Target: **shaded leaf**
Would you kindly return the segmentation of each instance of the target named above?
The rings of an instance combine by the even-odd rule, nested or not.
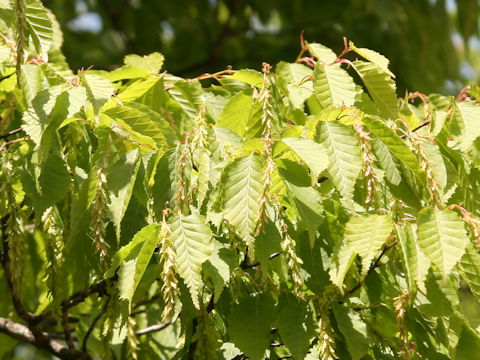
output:
[[[478,298],[480,298],[480,254],[476,250],[472,244],[468,244],[465,253],[460,260],[458,264],[460,272],[461,277],[465,280],[473,294]]]
[[[264,293],[254,296],[245,296],[241,298],[239,303],[232,306],[228,320],[229,327],[228,330],[233,343],[252,360],[261,360],[268,346],[270,337],[270,328],[275,315],[274,308],[274,301],[268,294]]]
[[[140,165],[140,161],[137,161],[139,156],[139,149],[135,149],[130,151],[115,164],[109,171],[108,177],[109,205],[110,216],[116,228],[117,238],[120,239],[120,225],[127,209],[132,193],[138,170]]]
[[[160,229],[160,224],[152,224],[146,226],[135,235],[130,243],[121,248],[114,257],[113,265],[109,273],[113,270],[120,266],[118,273],[119,279],[118,283],[119,293],[119,297],[130,302],[152,256],[158,241],[158,237]]]
[[[315,334],[314,321],[306,303],[300,302],[294,298],[289,298],[288,301],[280,310],[277,321],[279,333],[283,341],[290,351],[295,359],[304,359],[305,356],[309,348],[311,339]]]
[[[310,169],[313,175],[313,181],[316,182],[321,172],[327,168],[328,161],[328,157],[325,148],[310,139],[294,138],[288,137],[290,138],[283,138],[282,141],[294,151],[300,158]]]
[[[340,305],[335,305],[333,308],[338,327],[346,340],[348,350],[353,360],[360,360],[367,352],[369,347],[370,341],[367,331],[367,326],[358,313],[350,309]]]
[[[397,237],[401,246],[410,294],[414,294],[417,288],[426,293],[425,282],[430,266],[430,261],[425,256],[417,243],[416,230],[413,224],[407,223],[404,226],[396,225]]]

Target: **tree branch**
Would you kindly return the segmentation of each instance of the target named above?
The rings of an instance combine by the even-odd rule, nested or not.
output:
[[[10,215],[8,214],[1,218],[1,228],[3,252],[0,261],[2,265],[14,308],[18,316],[27,323],[28,326],[14,322],[5,318],[0,318],[0,331],[18,340],[29,343],[39,348],[47,351],[61,359],[90,359],[88,354],[80,352],[73,346],[70,349],[65,347],[51,338],[49,334],[41,331],[39,327],[40,322],[45,319],[41,316],[37,316],[29,312],[23,307],[18,290],[14,283],[11,271],[11,266],[9,254],[9,248],[8,237],[6,229],[8,219]],[[68,324],[68,315],[66,320]]]
[[[109,283],[117,280],[119,275],[115,275],[110,278],[102,280],[95,284],[93,284],[88,288],[84,290],[79,291],[73,294],[68,298],[62,301],[61,306],[67,308],[73,307],[82,302],[86,300],[85,299],[94,294],[97,294],[101,296],[106,294],[106,288]]]
[[[62,326],[64,330],[65,341],[69,349],[75,349],[75,346],[72,339],[70,326],[68,318],[68,308],[64,307],[61,307],[62,313]]]
[[[0,317],[0,332],[4,333],[17,340],[34,345],[34,346],[45,350],[61,359],[67,360],[82,359],[91,359],[87,354],[81,353],[74,349],[69,349],[51,338],[47,333],[42,333],[44,341],[39,341],[37,336],[32,332],[30,328],[22,324]]]

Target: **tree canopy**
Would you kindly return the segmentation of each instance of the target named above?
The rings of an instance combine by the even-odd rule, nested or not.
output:
[[[192,77],[202,73],[220,71],[230,64],[235,68],[256,68],[264,61],[274,64],[281,60],[293,62],[298,51],[300,36],[303,30],[306,39],[314,39],[338,52],[342,50],[342,37],[346,36],[360,46],[375,49],[390,58],[392,71],[398,76],[397,85],[402,95],[406,88],[410,91],[453,93],[459,91],[467,81],[477,80],[479,45],[478,36],[479,6],[477,0],[395,0],[356,0],[336,1],[298,0],[293,1],[263,0],[132,1],[128,0],[46,0],[45,4],[55,13],[66,39],[63,49],[69,63],[76,69],[93,65],[98,69],[111,69],[122,64],[124,56],[131,53],[143,55],[159,50],[166,58],[166,68],[173,73],[186,77]]]

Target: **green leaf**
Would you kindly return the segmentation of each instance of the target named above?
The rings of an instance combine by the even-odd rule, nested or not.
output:
[[[377,118],[371,117],[366,117],[361,120],[368,128],[368,130],[386,146],[392,155],[402,162],[405,166],[414,172],[419,180],[423,183],[425,182],[425,174],[422,168],[421,168],[417,157],[401,137],[396,134],[393,129],[389,128],[386,124]]]
[[[41,89],[42,87],[42,74],[40,70],[40,67],[34,64],[22,64],[21,67],[21,78],[20,78],[25,101],[28,106],[32,106],[32,101]]]
[[[110,82],[114,82],[122,80],[130,79],[143,78],[147,77],[150,73],[145,68],[135,66],[125,65],[125,66],[118,68],[111,72],[106,77]]]
[[[375,256],[385,242],[392,231],[393,227],[392,221],[388,215],[367,215],[365,216],[353,216],[347,223],[345,229],[345,235],[346,244],[351,250],[362,258],[362,276],[366,275]]]
[[[26,195],[31,198],[36,212],[41,215],[46,209],[55,204],[64,198],[68,192],[71,181],[70,175],[67,169],[65,162],[61,157],[54,153],[51,153],[46,160],[41,168],[41,171],[38,177],[38,182],[35,181],[36,179],[35,175],[26,172],[22,173],[22,182]]]
[[[119,128],[113,128],[122,135],[127,134],[134,141],[154,149],[165,146],[169,143],[173,143],[174,135],[168,122],[163,119],[159,114],[142,104],[131,102],[122,107],[114,107],[107,110],[104,113],[113,119],[119,124]]]
[[[227,78],[239,81],[251,85],[255,87],[260,88],[263,86],[263,74],[255,70],[249,69],[243,69],[237,71],[232,75],[226,76],[226,78]]]
[[[430,260],[427,259],[421,250],[417,242],[416,234],[416,230],[413,224],[407,222],[404,226],[396,225],[397,238],[398,238],[402,251],[404,264],[406,272],[410,294],[414,294],[417,288],[426,294],[425,282],[430,266]]]
[[[139,156],[139,149],[135,149],[130,151],[123,157],[109,170],[108,177],[109,206],[110,217],[116,227],[117,239],[120,239],[120,226],[121,222],[129,203],[132,193],[138,170],[140,165],[140,161],[137,161]]]
[[[340,305],[335,305],[333,308],[338,327],[340,331],[343,335],[346,341],[348,350],[353,360],[359,360],[367,353],[371,339],[368,335],[367,330],[367,326],[358,313],[350,309]]]
[[[146,226],[135,235],[130,243],[124,246],[115,254],[112,267],[107,276],[116,270],[120,266],[118,273],[119,278],[118,283],[119,293],[119,297],[130,302],[141,279],[149,263],[157,244],[160,228],[160,224],[151,224]]]
[[[39,178],[39,183],[42,197],[45,202],[45,208],[53,204],[62,199],[67,194],[71,179],[64,160],[59,156],[52,153],[46,160]]]
[[[313,175],[313,182],[317,183],[316,182],[321,172],[327,168],[328,160],[328,156],[324,147],[313,141],[309,139],[294,138],[290,137],[288,138],[283,138],[282,141],[294,151],[300,158],[310,169]]]
[[[381,115],[387,118],[393,119],[397,119],[398,108],[395,83],[386,72],[376,65],[372,63],[357,60],[352,64],[364,83],[369,93],[376,105]]]
[[[201,90],[202,88],[196,84],[189,82],[185,80],[175,81],[174,87],[169,90],[168,92],[172,98],[176,101],[185,114],[192,120],[196,118],[198,114],[199,109],[205,107],[207,100],[206,93]]]
[[[313,86],[317,99],[324,108],[333,105],[334,107],[351,106],[355,103],[356,90],[356,86],[352,78],[345,70],[341,68],[341,64],[337,63],[330,65],[326,65],[316,64],[313,76]]]
[[[443,157],[440,151],[439,146],[430,143],[426,141],[422,141],[422,146],[428,159],[432,172],[433,177],[437,183],[441,192],[447,186],[447,171]]]
[[[466,248],[466,252],[465,253],[460,260],[458,264],[461,276],[465,281],[468,285],[473,294],[478,298],[480,298],[480,254],[476,250],[473,245],[469,243]]]
[[[164,56],[157,52],[155,52],[148,55],[141,56],[133,54],[125,56],[124,61],[125,65],[133,66],[145,69],[151,73],[155,74],[159,73],[164,61]]]
[[[356,180],[362,168],[362,161],[360,155],[361,152],[358,139],[351,128],[344,125],[337,121],[329,121],[327,122],[319,122],[317,128],[316,139],[327,151],[329,160],[328,167],[328,173],[331,180],[341,195],[347,199],[352,199],[353,193]]]
[[[306,99],[307,99],[313,94],[313,87],[311,79],[312,75],[312,70],[304,64],[280,62],[276,68],[276,75],[279,80],[284,80],[286,88],[289,94],[289,97],[294,107],[298,109],[303,109],[303,105]]]
[[[249,295],[242,297],[239,303],[232,306],[228,320],[228,330],[232,342],[252,360],[261,360],[269,344],[271,325],[275,316],[273,299],[265,292],[255,296]]]
[[[463,222],[454,211],[446,209],[441,210],[429,208],[423,208],[418,215],[417,235],[420,247],[428,259],[438,267],[444,278],[447,276],[460,259],[464,253],[469,240],[466,234]]]
[[[385,170],[385,176],[388,181],[394,185],[399,185],[401,178],[401,173],[397,166],[396,161],[398,161],[392,154],[389,150],[387,146],[380,140],[377,138],[371,141],[372,150],[379,162],[382,169]]]
[[[213,284],[214,292],[214,299],[216,303],[221,295],[225,286],[230,280],[230,263],[233,267],[237,264],[234,264],[235,261],[229,250],[222,244],[218,242],[214,242],[214,250],[212,255],[203,265],[203,269],[206,277],[210,278]]]
[[[131,102],[141,102],[139,99],[146,96],[150,93],[155,93],[155,90],[160,86],[162,92],[163,90],[163,83],[162,78],[157,77],[153,76],[147,76],[146,79],[142,79],[142,81],[136,81],[131,84],[127,86],[118,94],[118,98],[124,103]],[[110,77],[114,75],[113,73],[110,73]],[[114,79],[109,81],[115,81],[115,76]],[[157,95],[157,98],[161,97]]]
[[[57,98],[61,93],[60,87],[51,87],[38,92],[34,99],[32,101],[32,106],[27,109],[23,114],[23,128],[37,146],[40,145],[44,129],[47,127],[50,113],[51,113],[55,106]]]
[[[333,254],[331,260],[329,274],[331,280],[333,284],[337,286],[342,294],[344,293],[343,287],[343,283],[346,275],[356,256],[356,253],[348,246],[345,238],[343,238],[336,246],[333,251]]]
[[[277,161],[279,171],[285,182],[290,201],[297,211],[298,216],[308,230],[312,242],[314,241],[317,228],[323,222],[322,210],[322,200],[319,193],[313,188],[311,186],[308,175],[305,168],[297,163],[287,160]]]
[[[480,105],[472,102],[460,102],[455,104],[455,108],[454,115],[449,124],[451,133],[457,142],[457,147],[463,151],[467,151],[472,145],[475,139],[480,136],[480,123],[478,120],[480,116]]]
[[[232,163],[227,166],[222,177],[224,180],[222,197],[223,201],[222,206],[225,218],[234,228],[240,237],[248,244],[252,245],[254,240],[253,235],[256,228],[259,215],[260,207],[259,203],[263,185],[263,164],[261,158],[257,155],[253,153],[251,155],[235,159]]]
[[[289,297],[287,302],[281,309],[278,316],[277,321],[278,330],[282,340],[291,352],[294,359],[304,359],[307,352],[310,346],[310,341],[315,334],[315,329],[312,315],[308,308],[307,304],[299,301],[293,297]]]
[[[176,254],[176,267],[179,275],[182,277],[190,291],[194,305],[199,309],[199,298],[198,292],[202,282],[201,272],[203,263],[209,259],[213,252],[212,239],[212,234],[203,217],[197,214],[186,216],[178,215],[173,217],[169,220],[171,235]]]
[[[390,61],[383,55],[379,53],[369,49],[365,48],[357,48],[351,40],[349,43],[349,47],[359,55],[372,63],[373,63],[379,67],[386,73],[393,78],[395,77],[388,68]]]
[[[464,323],[461,333],[455,352],[454,360],[469,360],[477,358],[480,352],[480,337],[477,331],[475,331],[468,325]]]
[[[217,121],[217,127],[226,127],[242,137],[244,137],[247,130],[246,128],[250,119],[253,106],[253,96],[252,91],[249,89],[238,93],[231,98],[226,104]]]
[[[98,111],[110,98],[113,94],[114,89],[112,85],[109,80],[102,76],[95,74],[91,74],[85,73],[81,71],[77,74],[81,80],[82,86],[86,89],[89,101],[92,103],[95,113],[98,113]]]
[[[46,10],[40,1],[35,0],[26,2],[26,20],[28,31],[31,36],[38,54],[47,61],[48,57],[47,55],[53,39],[53,32],[52,23]]]
[[[329,64],[330,63],[331,63],[337,59],[337,55],[329,48],[323,45],[316,43],[306,43],[309,52],[321,62]]]

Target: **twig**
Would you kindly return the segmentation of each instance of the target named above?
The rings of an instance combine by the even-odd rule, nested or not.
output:
[[[21,128],[18,128],[7,133],[2,135],[0,135],[0,139],[4,139],[8,138],[8,137],[18,133],[24,130],[22,129],[24,128],[19,127]]]
[[[102,316],[106,311],[111,298],[109,297],[108,297],[102,309],[93,320],[88,329],[83,339],[82,344],[82,350],[83,352],[87,352],[87,342],[90,335],[95,327],[96,324]]]
[[[425,122],[413,129],[412,132],[415,132],[420,129],[428,125],[429,123],[430,125],[430,121],[425,121]]]
[[[88,354],[80,352],[74,348],[68,348],[53,340],[49,334],[41,331],[39,327],[40,322],[45,319],[41,316],[37,316],[25,310],[21,302],[20,295],[13,281],[10,264],[8,237],[6,230],[7,222],[10,215],[9,214],[1,218],[1,228],[3,251],[0,260],[2,265],[14,308],[18,316],[27,323],[28,326],[14,322],[5,318],[0,318],[0,331],[18,340],[32,344],[37,347],[43,349],[60,358],[68,360],[73,359],[90,359]]]
[[[25,136],[25,137],[20,138],[5,142],[0,146],[0,151],[3,151],[8,146],[18,142],[29,140],[29,136]]]
[[[77,351],[72,351],[51,338],[47,333],[41,333],[46,340],[46,341],[40,343],[29,327],[5,318],[0,318],[0,332],[8,335],[13,338],[22,342],[28,343],[45,350],[59,358],[67,360],[80,359],[91,359],[87,354],[82,354]]]
[[[415,132],[424,127],[430,124],[430,120],[428,120],[418,126],[412,130],[410,131]],[[401,135],[402,140],[403,139],[407,137],[406,136],[408,135],[405,134]]]
[[[370,268],[367,273],[365,277],[359,280],[353,288],[346,292],[349,294],[353,293],[361,287],[366,277],[377,268],[381,266],[380,262],[382,258],[389,249],[395,246],[398,242],[399,241],[395,241],[390,244],[386,245],[379,256],[374,263]]]
[[[140,336],[145,335],[151,333],[160,331],[172,324],[169,322],[165,323],[150,326],[143,329],[137,330],[135,333],[136,336]]]
[[[64,307],[61,308],[62,312],[62,326],[64,330],[65,341],[69,349],[75,349],[75,346],[72,339],[70,325],[69,326],[68,315],[68,308]]]
[[[68,308],[75,306],[83,301],[90,296],[94,294],[102,295],[106,294],[106,288],[109,283],[117,280],[119,275],[115,275],[108,279],[104,279],[84,290],[79,291],[70,296],[69,298],[62,301],[61,306]]]

